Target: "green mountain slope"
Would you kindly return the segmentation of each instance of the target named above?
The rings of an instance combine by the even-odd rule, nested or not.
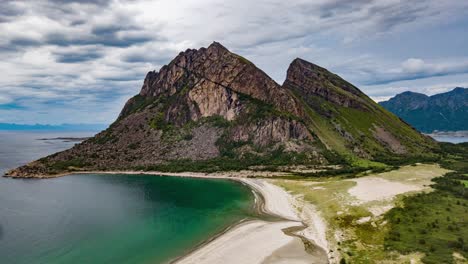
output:
[[[337,75],[332,73],[325,69],[301,59],[296,59],[289,67],[287,77],[283,85],[287,89],[292,91],[296,97],[301,99],[308,114],[312,130],[316,132],[322,142],[329,148],[349,157],[355,157],[373,160],[385,160],[396,157],[417,155],[428,149],[436,147],[432,140],[422,135],[397,117],[384,109],[363,93],[358,88],[347,82]]]

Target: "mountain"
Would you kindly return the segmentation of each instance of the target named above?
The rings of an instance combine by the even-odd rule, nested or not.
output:
[[[453,131],[468,130],[468,88],[458,87],[449,92],[438,94],[431,96],[407,91],[397,95],[389,100],[384,102],[379,102],[383,107],[395,114],[407,122],[420,131],[429,133],[436,130],[441,131]]]
[[[28,125],[24,124],[4,123],[0,123],[0,130],[19,131],[27,131],[31,130],[36,131],[100,131],[106,128],[108,126],[101,124],[62,124],[58,125],[40,124]]]
[[[289,67],[285,83],[279,85],[247,59],[231,52],[215,41],[208,48],[188,49],[159,70],[148,73],[139,94],[128,100],[116,121],[107,129],[70,149],[39,160],[9,172],[10,176],[37,176],[76,170],[135,170],[207,171],[248,169],[274,169],[281,165],[346,164],[361,163],[366,160],[383,161],[390,159],[399,159],[428,154],[437,146],[433,140],[421,134],[374,102],[356,87],[325,69],[301,59],[294,60]]]

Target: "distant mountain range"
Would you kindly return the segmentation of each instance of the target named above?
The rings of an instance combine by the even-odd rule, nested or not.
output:
[[[420,131],[428,133],[432,132],[436,130],[441,131],[453,131],[468,130],[468,88],[458,87],[449,92],[429,96],[419,93],[409,92],[409,91],[399,94],[387,101],[378,103]]]
[[[101,124],[62,124],[58,125],[40,124],[29,125],[25,124],[4,123],[0,123],[0,130],[21,131],[31,130],[38,131],[100,131],[106,129],[109,125]]]

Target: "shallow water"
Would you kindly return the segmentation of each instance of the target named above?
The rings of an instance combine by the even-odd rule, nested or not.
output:
[[[183,254],[197,245],[232,224],[253,214],[254,197],[250,189],[239,183],[226,180],[220,180],[138,175],[75,175],[52,179],[34,180],[0,178],[0,263],[163,263]],[[27,139],[42,138],[43,136],[26,135],[26,137],[16,134],[9,140],[2,139],[0,149],[3,170],[10,168],[42,155],[68,147],[71,143],[61,142],[46,143],[33,141],[29,143]],[[24,150],[30,152],[23,155],[19,145],[25,145]],[[8,156],[7,151],[15,151],[14,158]],[[12,141],[15,146],[5,146]],[[48,149],[44,144],[52,145]]]

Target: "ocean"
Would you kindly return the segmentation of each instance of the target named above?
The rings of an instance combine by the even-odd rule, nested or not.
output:
[[[254,196],[249,188],[239,183],[227,180],[204,179],[139,175],[75,175],[45,180],[0,178],[0,263],[164,263],[187,253],[195,247],[230,226],[246,218],[255,217]],[[62,140],[37,140],[45,138],[91,136],[93,132],[52,132],[0,132],[0,174],[9,169],[38,158],[73,146],[77,142],[66,142]]]

